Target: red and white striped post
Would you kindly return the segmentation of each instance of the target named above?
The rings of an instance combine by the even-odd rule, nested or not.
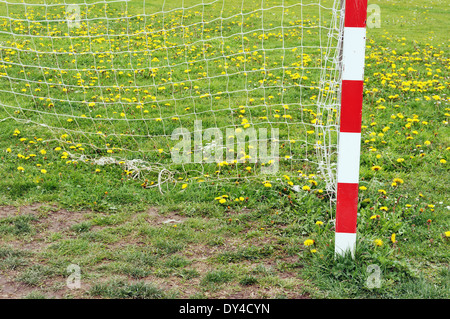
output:
[[[363,92],[365,48],[366,32],[367,0],[345,0],[345,13],[342,58],[342,77],[340,123],[338,156],[337,175],[337,191],[335,237],[335,253],[342,255],[349,250],[353,257],[356,246],[356,234],[359,176],[361,137],[361,124]]]

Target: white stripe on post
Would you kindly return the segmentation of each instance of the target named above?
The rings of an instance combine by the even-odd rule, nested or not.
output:
[[[357,27],[345,27],[344,30],[343,57],[343,63],[342,78],[344,80],[364,80],[364,68],[365,52],[366,30],[365,28]]]
[[[338,152],[339,156],[337,170],[337,183],[359,183],[359,163],[360,159],[361,137],[361,133],[353,133],[339,132],[339,147]]]
[[[349,250],[353,258],[356,244],[356,233],[340,233],[336,232],[335,235],[335,253],[340,255],[344,255]]]

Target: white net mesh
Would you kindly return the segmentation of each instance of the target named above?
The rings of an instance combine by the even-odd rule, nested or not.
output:
[[[0,3],[0,121],[17,121],[65,150],[69,156],[79,160],[89,160],[99,164],[124,165],[137,176],[145,176],[159,186],[164,181],[189,176],[220,183],[232,180],[320,174],[328,191],[333,192],[335,171],[339,109],[339,42],[341,35],[339,0],[243,0],[89,1],[27,0],[23,2],[8,0]],[[267,177],[264,168],[275,164],[277,168]],[[243,147],[239,135],[242,130],[248,140]],[[181,160],[176,161],[174,153],[181,154]]]

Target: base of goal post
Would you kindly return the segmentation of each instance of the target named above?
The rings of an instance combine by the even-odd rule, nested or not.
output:
[[[340,233],[336,232],[335,235],[335,255],[345,256],[348,252],[350,252],[352,256],[352,258],[354,258],[356,245],[356,233]]]

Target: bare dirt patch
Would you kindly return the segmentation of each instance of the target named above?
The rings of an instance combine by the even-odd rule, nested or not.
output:
[[[157,208],[152,207],[151,206],[146,213],[147,214],[146,219],[150,224],[157,226],[169,224],[174,224],[183,223],[187,218],[178,214],[175,212],[170,212],[162,214],[161,214]]]
[[[47,208],[50,209],[55,208],[56,210],[56,206],[50,206],[46,204],[40,203],[35,203],[30,205],[15,207],[17,206],[0,206],[0,218],[12,217],[22,215],[35,215],[35,216],[41,213],[43,208]]]
[[[88,211],[69,211],[65,209],[59,209],[56,205],[52,205],[44,203],[37,203],[19,207],[13,206],[0,206],[0,220],[3,218],[13,217],[23,215],[32,215],[36,217],[36,220],[32,222],[39,234],[47,232],[62,232],[70,229],[71,226],[85,220],[85,215],[89,213]]]
[[[33,298],[60,299],[66,298],[69,296],[72,298],[86,298],[86,286],[81,289],[69,289],[65,284],[65,278],[59,277],[48,279],[41,283],[39,287],[28,285],[17,281],[11,276],[8,277],[4,276],[0,276],[0,299],[21,299],[25,297]]]
[[[47,232],[61,232],[69,230],[71,226],[72,226],[85,220],[84,214],[89,213],[85,211],[77,212],[68,211],[63,209],[59,209],[61,210],[53,211],[49,212],[46,218],[41,218],[40,221],[41,224],[44,225]]]

